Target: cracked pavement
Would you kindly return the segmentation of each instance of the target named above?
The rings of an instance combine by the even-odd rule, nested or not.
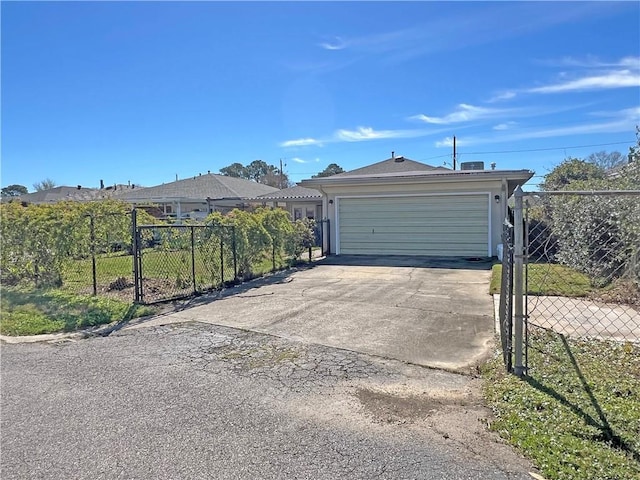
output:
[[[3,479],[148,479],[277,479],[370,479],[529,479],[530,465],[485,428],[491,413],[482,405],[478,379],[389,359],[222,326],[193,322],[118,331],[107,337],[1,346],[1,475]]]

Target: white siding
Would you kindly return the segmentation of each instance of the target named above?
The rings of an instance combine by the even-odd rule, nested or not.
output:
[[[461,195],[392,196],[339,198],[337,208],[339,235],[339,254],[413,255],[464,256],[490,256],[489,235],[489,196],[485,194]]]

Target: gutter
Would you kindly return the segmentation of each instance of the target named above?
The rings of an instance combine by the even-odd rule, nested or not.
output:
[[[431,173],[423,175],[401,175],[359,176],[332,178],[302,180],[299,185],[320,190],[324,195],[324,192],[321,187],[325,187],[349,185],[374,185],[388,183],[392,181],[396,183],[429,183],[456,182],[461,180],[470,181],[497,180],[507,179],[508,180],[520,180],[524,182],[528,181],[534,175],[534,171],[524,170],[518,170],[516,171],[462,171],[438,173]]]

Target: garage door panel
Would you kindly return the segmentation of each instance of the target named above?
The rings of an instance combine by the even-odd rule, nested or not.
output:
[[[449,195],[388,197],[341,198],[338,204],[340,253],[347,254],[428,255],[475,256],[484,256],[488,254],[488,195],[484,194],[455,196]]]
[[[487,226],[486,221],[476,220],[471,221],[463,226],[457,225],[453,225],[445,220],[437,221],[430,219],[421,222],[418,218],[410,221],[403,221],[400,219],[391,219],[387,224],[369,222],[365,219],[359,219],[345,226],[342,221],[341,232],[345,233],[354,231],[371,232],[372,228],[376,231],[387,229],[393,231],[405,229],[418,231],[423,230],[429,230],[433,228],[437,228],[456,233],[463,233],[480,228],[487,232]]]
[[[441,225],[437,226],[427,225],[417,225],[379,226],[372,228],[369,226],[351,226],[341,231],[341,238],[346,238],[358,235],[371,235],[375,236],[388,234],[396,236],[400,234],[405,235],[441,235],[466,237],[470,234],[488,235],[488,230],[486,225],[479,224],[466,226],[463,230],[459,227],[448,225]]]

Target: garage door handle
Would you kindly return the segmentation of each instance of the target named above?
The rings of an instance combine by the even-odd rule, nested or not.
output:
[[[374,229],[372,229],[372,234],[375,233]]]

